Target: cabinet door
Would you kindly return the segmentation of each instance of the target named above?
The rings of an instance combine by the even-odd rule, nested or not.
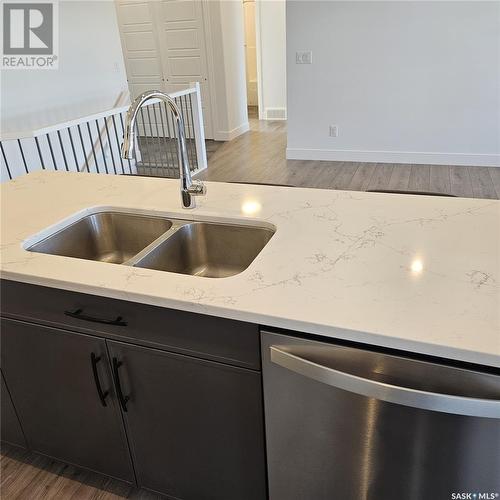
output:
[[[123,392],[123,409],[138,482],[140,486],[183,500],[261,500],[266,498],[263,423],[260,373],[181,355],[115,342],[107,342],[115,373],[117,392]]]
[[[1,374],[1,388],[0,399],[1,415],[0,419],[1,431],[1,435],[0,440],[26,449],[26,444],[24,436],[8,390],[4,380],[3,372]]]
[[[105,342],[93,337],[17,321],[2,319],[2,369],[30,448],[34,451],[130,482],[134,479],[119,409],[113,392]]]

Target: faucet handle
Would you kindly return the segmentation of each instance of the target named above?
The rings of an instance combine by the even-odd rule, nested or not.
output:
[[[206,185],[201,181],[197,180],[193,180],[191,185],[188,189],[189,194],[196,196],[205,195],[207,191]]]

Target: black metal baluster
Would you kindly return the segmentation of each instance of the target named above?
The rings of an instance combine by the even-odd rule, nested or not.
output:
[[[147,175],[145,163],[151,165],[150,151],[148,145],[148,141],[146,127],[146,121],[144,115],[144,111],[142,107],[140,109],[140,115],[142,122],[142,131],[144,135],[144,141],[139,139],[138,144],[141,155],[142,171],[142,175]],[[141,137],[141,131],[138,125],[137,130],[138,138]]]
[[[118,151],[122,152],[121,151],[121,146],[119,141],[117,128],[116,124],[115,115],[112,115],[113,128],[114,128],[115,135]],[[124,171],[123,159],[121,154],[121,152],[119,155],[122,171],[123,173]]]
[[[164,169],[166,173],[165,177],[169,177],[169,164],[168,157],[169,153],[168,146],[168,142],[165,133],[165,127],[162,110],[161,104],[160,102],[158,106],[159,110],[161,123],[163,141],[163,145],[165,150],[165,165]]]
[[[64,148],[62,141],[62,138],[59,130],[57,130],[58,139],[65,166],[66,171],[69,171],[68,164]]]
[[[96,126],[99,142],[101,150],[101,153],[103,160],[105,168],[106,174],[108,174],[108,167],[105,153],[102,141],[101,134],[99,127],[98,119],[96,119],[95,122],[96,122]]]
[[[170,141],[172,156],[174,160],[172,164],[172,170],[174,179],[176,177],[178,161],[177,138],[177,131],[175,119],[172,110],[169,109],[172,122],[172,130],[171,141]]]
[[[24,157],[24,153],[22,144],[21,143],[21,139],[17,139],[17,145],[19,146],[19,150],[21,153],[21,157],[23,160],[24,170],[26,170],[26,173],[29,174],[28,165],[26,165],[26,158]]]
[[[136,120],[135,124],[136,128],[137,136],[137,146],[141,155],[141,168],[140,175],[146,175],[146,169],[145,164],[150,161],[147,157],[148,152],[147,145],[147,139],[146,135],[141,135],[141,133],[146,134],[146,123],[144,119],[144,113],[142,107],[139,111],[140,120]],[[138,175],[140,170],[137,170]],[[141,130],[141,125],[142,127],[142,133]]]
[[[90,172],[90,169],[86,152],[82,134],[80,126],[80,124],[77,125],[80,141],[85,162],[86,166],[87,172]]]
[[[37,150],[41,165],[42,170],[45,170],[45,166],[43,161],[43,157],[41,151],[40,145],[39,144],[38,137],[34,137]]]
[[[171,145],[172,147],[172,135],[170,127],[170,121],[169,116],[170,112],[169,108],[165,102],[164,104],[166,121],[168,137],[168,150],[170,157],[172,161],[168,162],[169,177],[174,177],[173,173],[173,165],[175,164],[175,160],[174,155],[173,156]]]
[[[54,169],[54,170],[58,171],[57,167],[51,142],[49,133],[46,134],[46,135],[49,148],[52,161]]]
[[[107,122],[107,118],[104,118],[105,127],[107,136],[108,143],[111,155],[112,163],[115,176],[117,174],[115,160],[114,156],[113,147],[111,141],[109,130]]]
[[[23,163],[26,173],[29,173],[24,153],[20,139],[17,139],[18,146],[20,151]]]
[[[12,176],[7,159],[5,153],[1,140],[0,142],[0,148],[2,155],[7,171],[9,179],[10,180],[12,180]]]
[[[90,124],[89,122],[86,122],[89,138],[92,150],[95,166],[97,173],[100,173],[98,165],[95,151],[94,147],[94,143],[93,138],[91,133]]]
[[[75,167],[77,172],[81,171],[80,170],[78,163],[78,159],[76,153],[71,131],[71,127],[69,127],[66,129],[69,138],[72,150],[73,156],[75,163]]]
[[[179,130],[178,124],[175,118],[173,112],[172,115],[173,132],[174,136],[174,145],[176,149],[177,153],[177,157],[179,155],[180,143],[179,132],[178,134]],[[175,177],[180,176],[180,172],[178,171],[181,167],[178,161],[174,164],[175,172]],[[179,106],[178,99],[179,98],[174,98],[174,102]]]
[[[148,148],[154,149],[153,147],[154,145],[153,140],[154,136],[153,132],[152,125],[150,110],[150,105],[146,105],[146,109],[148,117],[150,132],[150,136],[151,140],[149,141],[148,139]],[[155,168],[155,174],[158,170],[158,156],[157,151],[154,156]],[[151,166],[151,176],[154,176],[153,171]]]
[[[161,115],[161,102],[159,102],[157,107],[159,112],[160,120],[155,118],[156,122],[158,131],[158,143],[159,149],[161,156],[161,161],[162,177],[168,177],[167,163],[168,165],[167,155],[167,151],[164,147],[164,136],[163,123],[163,119]],[[160,130],[160,124],[161,126],[161,133]],[[155,112],[155,116],[156,118],[156,110]]]
[[[162,175],[162,177],[165,177],[164,165],[165,163],[163,156],[164,156],[164,153],[162,152],[160,135],[159,122],[156,112],[155,104],[153,104],[153,112],[157,134],[157,142],[158,150],[160,161],[160,167]],[[158,107],[160,107],[160,103],[158,103]]]

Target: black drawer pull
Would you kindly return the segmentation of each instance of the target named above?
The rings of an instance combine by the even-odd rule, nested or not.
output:
[[[83,314],[83,309],[78,309],[74,311],[64,311],[64,314],[73,318],[86,321],[104,324],[110,325],[121,326],[127,326],[127,322],[123,321],[121,316],[119,316],[115,319],[111,319],[99,318],[94,317]]]
[[[100,400],[103,407],[107,407],[106,398],[110,391],[103,391],[101,386],[98,372],[97,367],[97,363],[101,360],[101,356],[96,356],[92,351],[91,356],[91,361],[93,374],[97,392]]]
[[[129,400],[129,396],[124,396],[122,389],[118,370],[121,365],[122,367],[122,362],[118,361],[117,358],[113,357],[113,374],[118,398],[121,407],[124,412],[127,412],[127,404]]]

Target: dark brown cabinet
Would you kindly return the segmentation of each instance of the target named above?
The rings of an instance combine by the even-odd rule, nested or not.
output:
[[[1,325],[2,339],[2,369],[30,449],[48,456],[130,482],[134,479],[119,409],[112,386],[105,341],[89,336],[6,319],[2,319]],[[99,383],[106,397],[101,401],[97,388]]]
[[[265,461],[263,445],[263,417],[260,373],[209,361],[111,341],[109,351],[116,370],[117,381],[123,393],[123,410],[138,482],[144,487],[184,500],[258,500],[266,498]]]
[[[6,442],[19,447],[26,448],[26,443],[22,429],[17,416],[9,393],[2,372],[1,374],[0,410],[1,409],[0,421],[1,431],[0,438],[2,442]]]
[[[180,500],[265,500],[267,495],[259,332],[257,325],[122,301],[12,282],[2,281],[1,355],[5,386],[1,389],[12,397],[9,430],[18,427],[17,441],[23,442],[22,431],[31,450],[114,477]],[[120,325],[107,319],[120,317]]]

